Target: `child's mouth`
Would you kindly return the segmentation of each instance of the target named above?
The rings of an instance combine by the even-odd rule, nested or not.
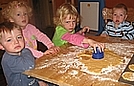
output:
[[[15,49],[20,49],[22,47],[18,45],[18,46],[15,47]]]
[[[27,21],[25,20],[21,21],[25,23]]]
[[[116,20],[116,22],[119,22],[119,20]]]
[[[74,28],[70,28],[69,31],[72,31],[73,29]]]

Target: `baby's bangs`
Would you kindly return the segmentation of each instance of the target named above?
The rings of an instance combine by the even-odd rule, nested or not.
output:
[[[76,15],[70,14],[69,15],[69,19],[76,19],[78,17]]]
[[[2,34],[11,33],[11,29],[9,29],[6,27],[1,27],[0,32]]]
[[[15,7],[16,7],[16,8],[25,6],[26,8],[28,6],[26,2],[22,1],[14,1],[10,4]]]
[[[13,1],[13,2],[8,5],[10,5],[9,8],[15,9],[21,7],[26,7],[27,11],[30,17],[32,14],[32,10],[28,5],[26,2],[22,1]]]

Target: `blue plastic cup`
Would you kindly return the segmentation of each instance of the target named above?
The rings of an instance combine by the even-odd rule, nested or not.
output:
[[[93,52],[92,57],[94,59],[100,59],[104,58],[104,52],[101,52],[98,48],[97,46],[96,50],[96,54],[95,51]]]

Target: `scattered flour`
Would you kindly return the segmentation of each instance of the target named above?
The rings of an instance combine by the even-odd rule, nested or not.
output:
[[[82,47],[74,46],[69,47],[67,48],[72,49],[75,51],[73,52],[69,52],[66,54],[61,54],[56,57],[54,57],[48,61],[47,59],[40,63],[39,66],[36,67],[36,69],[41,69],[46,68],[52,66],[52,71],[53,69],[59,73],[65,73],[70,69],[71,69],[73,70],[67,73],[71,75],[71,76],[75,77],[77,76],[79,72],[78,69],[82,72],[83,72],[90,75],[94,78],[96,78],[100,80],[110,80],[116,82],[119,80],[115,79],[116,73],[121,73],[124,69],[125,69],[126,65],[130,60],[130,58],[127,58],[132,56],[134,52],[134,44],[131,45],[127,43],[122,43],[124,44],[118,43],[105,43],[106,48],[107,48],[112,51],[113,51],[118,54],[125,57],[122,58],[124,59],[124,63],[121,64],[116,66],[108,66],[107,68],[103,68],[101,72],[101,74],[96,75],[96,74],[90,71],[89,71],[87,66],[81,62],[79,60],[76,56],[76,54],[77,54],[83,51],[84,50],[88,50],[93,48],[90,47],[86,49],[80,48]],[[115,74],[111,73],[113,71],[115,72]]]

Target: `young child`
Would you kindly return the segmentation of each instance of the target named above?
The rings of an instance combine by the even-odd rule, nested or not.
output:
[[[83,29],[76,33],[73,33],[76,31],[74,31],[76,26],[79,22],[80,20],[80,16],[78,12],[77,11],[77,10],[73,5],[65,3],[66,4],[61,5],[57,10],[56,15],[54,18],[54,22],[56,25],[56,30],[54,36],[52,40],[55,45],[57,46],[61,46],[65,44],[66,43],[71,43],[71,44],[86,48],[89,46],[92,46],[96,51],[96,47],[99,47],[100,51],[102,49],[103,51],[104,45],[105,44],[97,42],[91,39],[89,39],[85,37],[84,36],[84,32],[86,32],[86,30],[89,31],[89,27],[84,27]]]
[[[130,23],[126,21],[127,15],[127,8],[124,4],[120,3],[121,4],[117,4],[114,8],[113,6],[113,11],[112,18],[113,20],[107,23],[105,27],[105,31],[102,32],[101,36],[108,36],[115,37],[119,37],[123,39],[127,39],[130,40],[134,39],[134,31],[133,27]]]
[[[47,84],[42,81],[40,81],[34,78],[30,77],[26,76],[28,75],[23,74],[24,71],[34,68],[35,62],[35,61],[34,57],[29,49],[24,48],[24,39],[23,37],[21,28],[17,25],[13,23],[9,22],[5,22],[0,24],[0,48],[3,50],[5,50],[5,53],[3,55],[2,60],[1,62],[5,77],[6,77],[7,85],[8,86],[47,86]]]
[[[28,47],[32,52],[34,56],[38,58],[42,56],[44,55],[42,54],[54,54],[58,52],[59,51],[59,47],[55,47],[51,40],[43,33],[39,31],[36,27],[31,24],[29,24],[29,17],[31,17],[32,12],[31,14],[32,9],[25,3],[27,2],[21,1],[13,1],[9,3],[2,11],[3,16],[6,21],[14,22],[15,23],[20,26],[21,26],[21,27],[25,41],[25,45],[27,49]],[[47,46],[48,50],[47,51],[43,53],[43,52],[37,50],[37,40]]]

